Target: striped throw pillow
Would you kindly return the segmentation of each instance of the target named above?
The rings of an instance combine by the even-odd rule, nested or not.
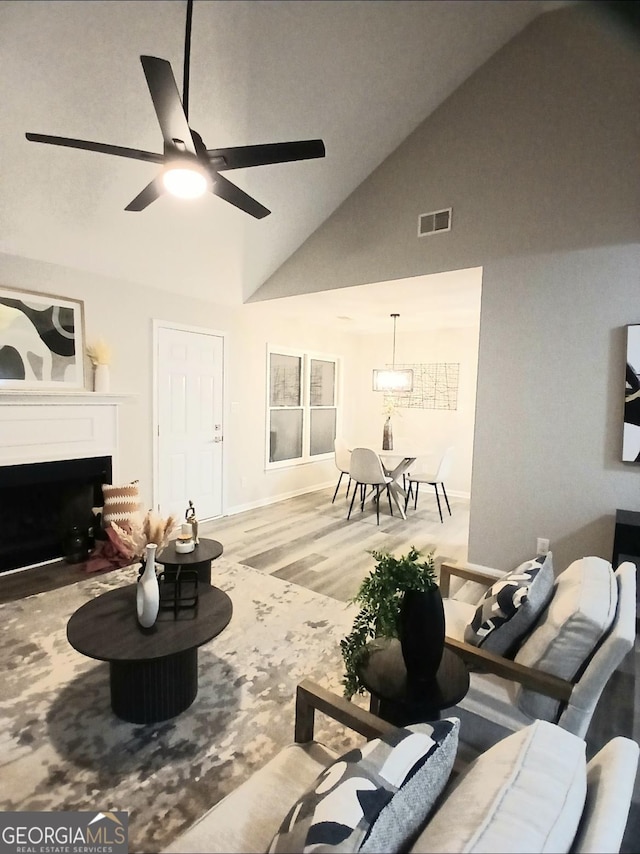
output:
[[[139,481],[137,480],[124,485],[103,484],[102,489],[104,501],[103,512],[103,525],[113,522],[120,524],[128,521],[141,510],[141,504],[139,492]]]

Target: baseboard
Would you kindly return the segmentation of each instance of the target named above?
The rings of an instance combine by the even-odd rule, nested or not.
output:
[[[311,487],[307,487],[292,491],[276,496],[270,496],[256,501],[230,507],[223,515],[223,517],[236,515],[242,512],[267,506],[281,502],[298,496],[323,490],[331,487],[335,488],[335,480]],[[448,496],[452,498],[458,498],[469,501],[471,493],[459,491],[448,491]]]
[[[281,494],[277,496],[270,496],[256,501],[234,506],[227,509],[223,516],[231,516],[239,513],[273,504],[279,503],[288,499],[315,492],[331,487],[335,487],[335,479],[328,482],[311,487],[307,487]]]

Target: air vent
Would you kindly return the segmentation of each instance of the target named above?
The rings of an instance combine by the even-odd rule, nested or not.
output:
[[[418,236],[420,237],[451,230],[451,221],[452,207],[438,211],[420,214],[418,224]]]

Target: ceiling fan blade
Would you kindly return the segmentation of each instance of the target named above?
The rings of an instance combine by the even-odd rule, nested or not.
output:
[[[89,141],[27,132],[25,136],[30,141],[80,149],[135,159],[149,162],[160,163],[164,162],[164,155],[151,152]]]
[[[234,184],[222,176],[214,173],[213,177],[214,181],[211,190],[211,192],[228,202],[254,217],[260,219],[270,214],[270,210],[262,205]]]
[[[164,191],[161,179],[158,175],[126,206],[125,211],[141,211],[158,198]]]
[[[170,147],[196,155],[194,143],[170,63],[166,60],[155,57],[142,55],[140,58],[165,144]]]
[[[225,170],[277,163],[325,157],[325,147],[322,139],[309,140],[234,147],[230,148],[208,149],[206,154],[211,158],[223,157],[225,164],[220,166],[216,165],[216,169]]]

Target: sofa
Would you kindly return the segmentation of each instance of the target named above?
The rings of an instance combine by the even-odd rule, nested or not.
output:
[[[466,766],[457,759],[458,720],[454,718],[399,729],[306,679],[297,687],[294,741],[173,841],[166,851],[178,854],[197,852],[371,851],[446,852],[615,852],[619,851],[627,820],[638,763],[638,743],[625,737],[615,737],[587,762],[583,739],[550,722],[539,720],[506,737]],[[314,716],[317,709],[364,736],[362,746],[339,758],[328,746],[313,740]]]

